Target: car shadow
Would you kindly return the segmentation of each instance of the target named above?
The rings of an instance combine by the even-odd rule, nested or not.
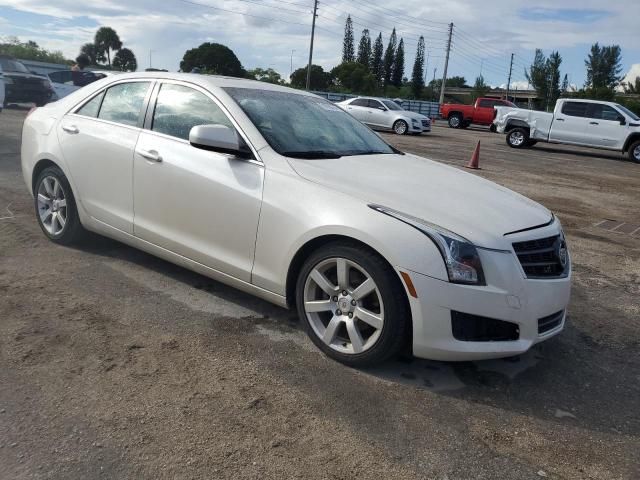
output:
[[[437,394],[563,424],[569,423],[586,429],[635,435],[640,434],[640,421],[637,415],[639,356],[635,349],[614,349],[597,343],[568,318],[565,330],[558,336],[535,346],[520,356],[502,359],[466,362],[446,362],[418,359],[407,355],[392,359],[379,366],[358,370],[361,374],[406,387],[424,390]],[[242,317],[260,333],[276,341],[290,341],[311,348],[311,342],[303,337],[295,310],[287,310],[141,251],[107,238],[91,234],[89,241],[75,248],[94,255],[120,260],[165,276],[190,287],[210,294],[212,303],[219,299],[256,312],[256,317]],[[582,301],[590,302],[589,296],[576,292]]]

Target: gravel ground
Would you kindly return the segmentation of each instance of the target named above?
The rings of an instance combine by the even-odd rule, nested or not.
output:
[[[526,151],[509,150],[502,136],[478,129],[456,131],[436,126],[428,137],[385,137],[403,149],[459,166],[465,165],[478,139],[482,139],[480,171],[475,172],[537,200],[557,212],[565,226],[576,272],[566,332],[518,358],[483,362],[452,363],[399,359],[373,370],[359,371],[332,362],[316,351],[300,330],[293,314],[111,240],[95,237],[80,248],[65,248],[49,243],[39,231],[20,171],[18,147],[23,111],[4,110],[0,115],[0,478],[159,478],[486,479],[639,479],[640,473],[640,236],[607,231],[594,225],[606,218],[640,225],[640,167],[614,154],[541,145]]]

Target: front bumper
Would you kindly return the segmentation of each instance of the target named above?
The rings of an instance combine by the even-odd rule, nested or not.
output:
[[[417,294],[417,298],[409,296],[413,320],[413,352],[416,357],[447,361],[464,361],[506,357],[524,353],[535,344],[557,335],[564,327],[570,295],[571,272],[567,277],[541,280],[527,279],[522,270],[514,253],[479,250],[487,283],[486,287],[455,284],[414,272],[409,272]],[[452,311],[465,313],[513,323],[517,325],[519,335],[517,340],[489,341],[461,341],[454,337],[452,326]],[[559,312],[564,312],[558,325],[539,334],[539,321]]]

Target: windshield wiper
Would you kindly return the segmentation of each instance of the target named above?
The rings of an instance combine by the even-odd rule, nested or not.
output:
[[[331,151],[315,150],[309,151],[286,151],[281,153],[283,156],[295,158],[308,159],[336,159],[341,157],[342,155]]]

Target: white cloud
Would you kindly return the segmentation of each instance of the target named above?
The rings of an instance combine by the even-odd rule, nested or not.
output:
[[[417,37],[424,33],[430,55],[428,75],[431,79],[434,66],[442,74],[447,23],[455,21],[453,48],[449,70],[452,75],[462,74],[472,81],[479,72],[482,58],[485,79],[495,85],[505,81],[508,71],[508,55],[517,51],[513,85],[526,88],[523,72],[534,48],[565,50],[599,41],[606,44],[617,43],[627,52],[640,56],[637,32],[637,19],[640,15],[640,2],[636,0],[618,0],[603,7],[601,0],[563,0],[562,9],[606,10],[606,14],[585,22],[572,22],[565,13],[556,19],[540,19],[539,11],[547,12],[557,8],[558,0],[493,0],[489,3],[470,0],[405,0],[402,4],[378,0],[327,0],[320,3],[313,62],[329,69],[340,61],[344,20],[348,12],[354,17],[356,42],[364,25],[369,28],[374,39],[381,30],[386,45],[390,31],[395,24],[406,45],[405,76],[410,76]],[[21,11],[58,17],[59,22],[44,21],[40,24],[3,26],[5,33],[36,41],[46,48],[62,50],[67,57],[74,58],[82,44],[91,40],[96,27],[83,26],[93,23],[115,27],[126,46],[136,54],[140,68],[148,67],[149,51],[153,50],[153,66],[176,70],[185,51],[207,41],[223,43],[234,50],[246,68],[258,66],[274,68],[287,77],[290,69],[291,51],[294,50],[293,69],[306,65],[311,19],[310,9],[299,5],[302,1],[311,5],[310,0],[285,3],[274,0],[253,0],[249,3],[238,0],[93,0],[89,2],[70,0],[0,0],[0,6],[7,6]],[[579,83],[584,70],[580,58],[571,77]],[[244,12],[248,17],[227,11]],[[219,8],[207,8],[197,3]]]
[[[633,83],[637,77],[640,77],[640,63],[636,63],[638,64],[633,64],[628,72],[625,76],[623,80],[623,82],[628,83]]]

